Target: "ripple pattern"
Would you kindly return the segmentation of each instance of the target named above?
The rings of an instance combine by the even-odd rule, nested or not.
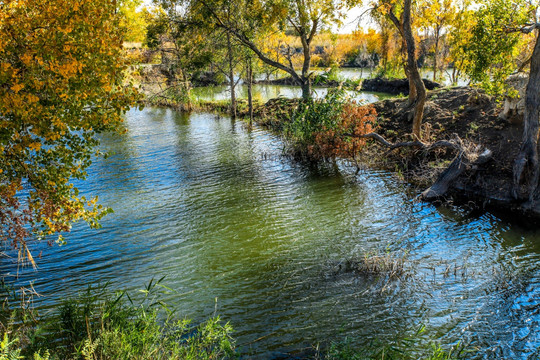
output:
[[[43,250],[38,273],[27,268],[19,269],[7,258],[0,259],[0,272],[19,273],[20,284],[33,280],[35,288],[44,295],[39,306],[47,307],[89,285],[109,281],[119,288],[140,289],[152,278],[166,275],[165,283],[176,291],[167,298],[183,315],[200,320],[217,312],[234,326],[241,349],[258,358],[272,358],[281,353],[320,342],[350,338],[362,345],[374,338],[389,340],[427,325],[426,337],[454,344],[459,341],[478,348],[478,358],[532,358],[538,355],[540,310],[539,232],[500,219],[491,213],[473,214],[465,208],[436,207],[415,201],[414,194],[389,173],[373,170],[356,171],[343,164],[301,165],[281,155],[283,144],[278,137],[258,128],[248,132],[242,123],[208,114],[183,115],[170,110],[149,108],[142,111],[132,110],[127,115],[128,132],[122,136],[103,136],[102,146],[111,156],[93,163],[87,181],[78,184],[84,194],[99,194],[103,204],[114,208],[115,213],[106,217],[99,232],[78,224],[69,236],[67,246],[50,248],[39,243],[37,251]],[[360,259],[367,255],[386,253],[405,258],[406,277],[390,281],[383,277],[368,277],[336,270],[344,260]]]

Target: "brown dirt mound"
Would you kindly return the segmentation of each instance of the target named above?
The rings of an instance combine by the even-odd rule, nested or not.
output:
[[[362,90],[366,91],[379,92],[387,93],[395,95],[402,94],[407,95],[409,92],[409,83],[407,79],[387,79],[378,77],[376,78],[363,80],[362,85]],[[433,90],[442,86],[435,82],[426,79],[422,79],[427,90]]]
[[[500,109],[494,99],[480,90],[468,87],[438,89],[429,93],[424,115],[424,141],[431,142],[459,137],[466,142],[476,144],[493,152],[492,159],[486,163],[466,171],[453,184],[450,191],[453,196],[479,200],[482,206],[491,205],[519,210],[535,216],[540,215],[540,209],[523,209],[520,204],[512,199],[511,194],[513,164],[521,142],[522,126],[513,124],[499,118]],[[406,99],[389,99],[374,104],[379,115],[379,126],[378,131],[392,141],[403,141],[402,134],[410,133],[412,124],[408,119],[409,110]],[[434,155],[425,155],[423,161],[411,160],[406,167],[413,179],[419,168],[425,161],[440,162],[449,161],[455,154],[445,152]]]

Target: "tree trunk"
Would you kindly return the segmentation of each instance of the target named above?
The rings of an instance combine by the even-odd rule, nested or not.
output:
[[[311,31],[309,36],[304,33],[300,33],[300,37],[303,49],[303,54],[304,58],[301,76],[302,98],[307,99],[311,98],[311,85],[310,76],[309,72],[311,64],[311,42],[316,31],[318,22],[314,20],[313,22]]]
[[[184,69],[183,68],[179,71],[181,71],[182,79],[182,89],[184,92],[185,99],[187,108],[187,110],[191,111],[192,109],[192,105],[190,93],[191,87],[191,85],[189,81],[186,73]]]
[[[409,46],[405,29],[405,9],[402,15],[401,20],[397,18],[392,9],[388,14],[389,18],[397,29],[401,37],[402,43],[401,48],[402,56],[405,62],[404,67],[404,71],[409,83],[409,92],[408,103],[410,107],[415,103],[417,96],[417,85],[412,75],[409,62],[410,58],[409,51]],[[413,53],[415,55],[415,48],[414,39],[412,36],[412,31],[410,21],[410,6],[411,8],[410,0],[405,0],[405,6],[407,6],[407,1],[409,5],[408,18],[408,30],[412,39]]]
[[[236,103],[235,89],[234,70],[234,59],[232,46],[231,35],[229,31],[227,31],[227,47],[229,67],[229,78],[231,98],[231,107],[230,109],[232,118],[235,119],[237,114]]]
[[[451,164],[439,176],[436,182],[431,187],[427,189],[421,194],[421,198],[425,200],[433,200],[445,195],[455,180],[464,172],[472,166],[477,166],[483,164],[492,158],[492,153],[488,148],[482,153],[477,155],[475,160],[471,161],[469,156],[462,150],[461,150]]]
[[[416,47],[411,25],[411,0],[404,0],[403,21],[403,32],[407,45],[407,61],[409,74],[416,90],[416,97],[414,101],[414,110],[412,115],[413,121],[412,134],[418,139],[420,139],[420,130],[423,117],[424,107],[427,93],[419,72],[416,60]],[[411,90],[409,96],[409,100],[411,100]]]
[[[537,34],[536,42],[531,60],[529,79],[526,91],[524,118],[524,127],[521,147],[514,165],[514,179],[513,196],[517,199],[520,195],[520,183],[524,169],[529,164],[530,172],[527,179],[528,183],[528,197],[529,201],[533,201],[534,193],[538,186],[539,174],[538,151],[538,137],[540,109],[540,34]]]
[[[382,44],[381,46],[383,69],[385,76],[387,72],[387,67],[389,51],[389,32],[383,29],[382,35]]]
[[[249,57],[247,60],[247,80],[248,96],[249,118],[249,126],[251,127],[253,123],[253,107],[252,90],[253,76],[252,59]]]
[[[438,26],[437,27],[435,37],[434,57],[433,76],[433,81],[436,82],[436,75],[438,68],[438,50],[439,44],[440,30]]]
[[[302,93],[302,98],[305,100],[311,98],[311,84],[309,80],[310,79],[302,79],[301,87]]]
[[[409,106],[413,106],[416,100],[417,96],[416,84],[411,74],[409,67],[408,60],[405,66],[405,70],[406,79],[407,77],[409,83],[408,104]]]
[[[402,35],[402,46],[401,44],[402,57],[404,60],[404,71],[409,83],[408,105],[411,106],[415,103],[417,95],[416,85],[414,80],[412,76],[408,60],[409,56],[408,55],[408,47],[404,27],[404,22],[400,25],[401,27],[400,32]]]

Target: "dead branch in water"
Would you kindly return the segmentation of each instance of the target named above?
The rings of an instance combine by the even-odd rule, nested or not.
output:
[[[451,149],[457,151],[457,154],[452,162],[439,176],[435,183],[421,194],[420,198],[427,200],[432,200],[441,197],[446,194],[450,186],[465,170],[474,168],[488,161],[492,157],[492,152],[488,149],[482,149],[481,146],[470,143],[466,143],[456,135],[454,140],[440,140],[431,144],[422,142],[418,140],[404,142],[392,143],[377,133],[369,133],[363,135],[347,134],[344,136],[367,138],[372,139],[387,147],[391,150],[408,147],[414,147],[426,151],[430,151],[443,148]]]

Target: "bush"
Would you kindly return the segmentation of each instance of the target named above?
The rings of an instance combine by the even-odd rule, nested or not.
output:
[[[330,89],[328,94],[323,100],[308,100],[301,102],[293,113],[292,119],[285,127],[285,133],[293,142],[295,150],[312,158],[352,157],[365,146],[366,140],[362,136],[372,131],[376,121],[376,112],[374,106],[360,106],[353,102],[348,102],[342,89]]]
[[[316,132],[313,145],[308,146],[308,153],[313,156],[318,157],[354,157],[365,145],[367,140],[361,136],[372,132],[375,125],[376,119],[376,109],[372,106],[360,106],[353,103],[344,106],[341,114],[336,125],[332,128],[323,127],[320,131]]]
[[[332,129],[336,127],[345,103],[344,92],[340,89],[329,89],[327,96],[319,101],[311,98],[301,101],[293,112],[291,117],[291,121],[285,126],[285,133],[297,146],[306,147],[314,142],[315,134],[323,128]]]

